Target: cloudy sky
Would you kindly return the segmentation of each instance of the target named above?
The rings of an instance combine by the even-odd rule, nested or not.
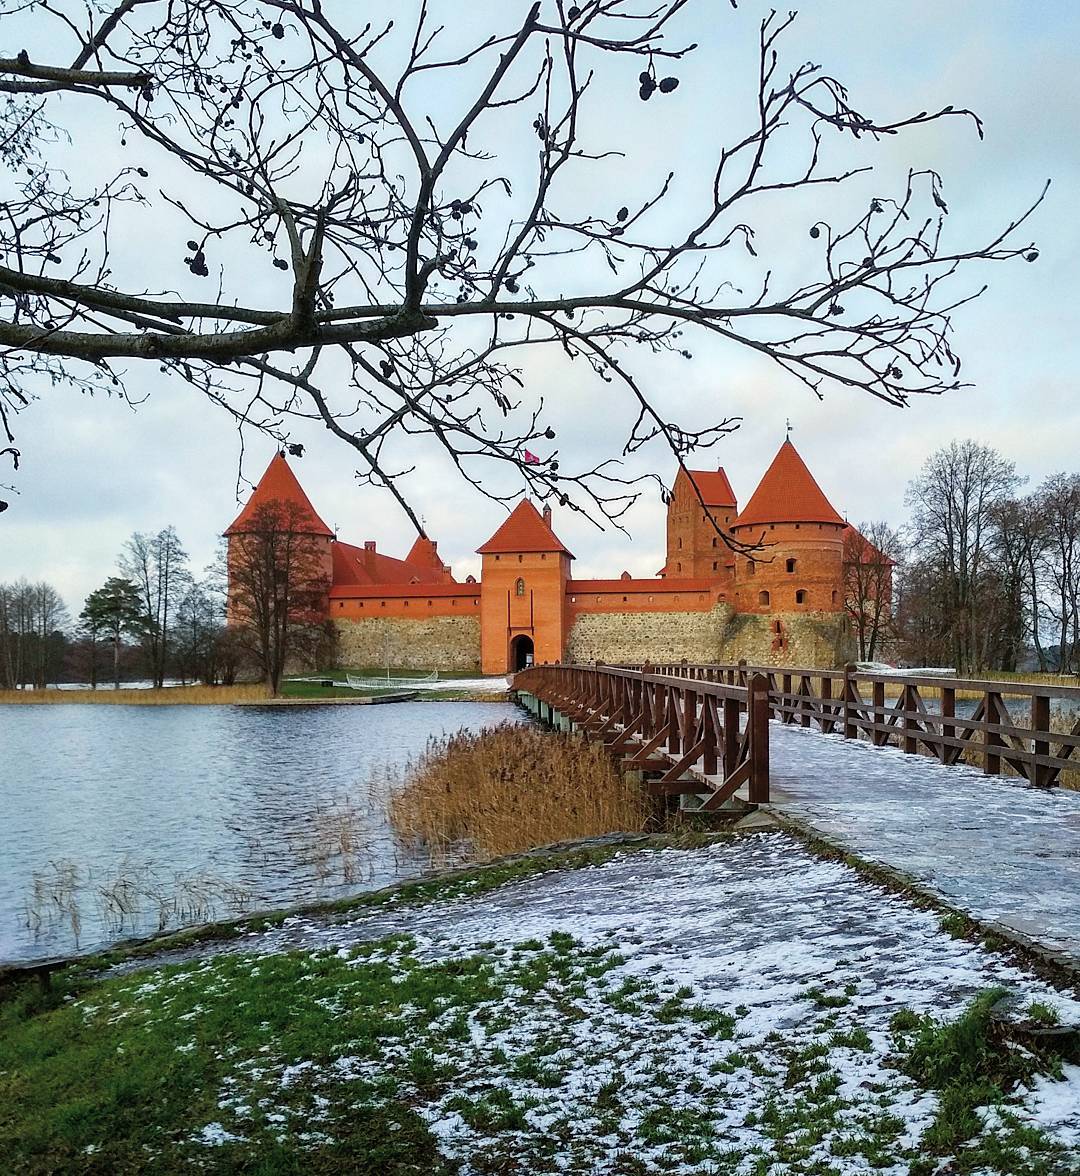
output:
[[[1038,263],[987,267],[965,279],[970,287],[990,283],[983,298],[956,316],[954,346],[974,387],[898,410],[853,392],[831,392],[822,403],[784,373],[714,344],[693,342],[694,359],[660,356],[640,368],[656,398],[699,421],[740,414],[743,428],[690,464],[725,467],[743,503],[792,423],[794,440],[834,504],[853,521],[881,518],[904,523],[904,487],[935,447],[969,436],[1001,449],[1033,483],[1056,470],[1080,470],[1080,306],[1075,275],[1080,252],[1080,5],[1064,0],[808,0],[785,44],[788,64],[813,59],[848,84],[857,103],[884,116],[954,104],[973,107],[986,123],[983,143],[962,119],[937,123],[877,147],[847,146],[851,164],[873,163],[877,171],[846,197],[858,203],[897,187],[909,166],[936,168],[944,177],[954,244],[975,244],[1029,205],[1049,177],[1051,192],[1029,227],[1042,252]],[[18,441],[25,459],[0,522],[0,580],[24,576],[52,580],[76,614],[86,594],[113,572],[117,554],[129,533],[175,523],[198,568],[212,558],[217,535],[237,510],[238,471],[254,481],[274,450],[257,435],[242,443],[228,416],[179,384],[158,385],[154,368],[129,374],[139,407],[56,387],[20,416]],[[635,172],[651,179],[672,167],[691,180],[712,162],[710,139],[717,127],[742,127],[759,20],[768,6],[743,0],[736,13],[719,0],[699,0],[679,30],[702,46],[681,71],[683,83],[660,110],[604,103],[596,113],[604,132],[633,146]],[[372,538],[391,555],[405,552],[412,540],[407,521],[386,495],[356,485],[349,450],[313,426],[292,430],[307,452],[294,466],[321,515],[353,543]],[[504,518],[504,510],[456,480],[444,461],[421,444],[406,491],[459,576],[479,569],[474,550]],[[525,378],[551,404],[564,460],[596,458],[622,446],[611,425],[625,414],[609,389],[553,358],[530,362]],[[556,512],[556,529],[577,556],[576,575],[653,574],[663,560],[663,506],[653,492],[628,515],[629,537]],[[809,258],[806,228],[822,208],[765,208],[756,224],[758,249],[795,267]],[[104,161],[121,154],[114,128],[93,127],[75,147]],[[161,243],[144,223],[124,243],[141,264],[183,244]],[[671,475],[671,459],[655,449],[630,469]],[[481,26],[500,6],[457,6]],[[613,206],[624,202],[618,172],[608,174]],[[15,51],[0,22],[0,52]],[[450,113],[457,95],[441,97]]]

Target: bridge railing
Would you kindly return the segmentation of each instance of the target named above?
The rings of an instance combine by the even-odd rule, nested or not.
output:
[[[625,768],[645,772],[652,793],[702,795],[704,810],[715,810],[745,785],[751,802],[761,803],[769,800],[769,712],[768,684],[764,676],[749,674],[738,685],[684,673],[670,674],[643,668],[562,664],[533,666],[514,675],[513,690],[528,693],[567,717],[591,738],[602,740],[609,751],[620,757]]]
[[[927,754],[950,766],[963,760],[981,766],[985,774],[1000,774],[1010,769],[1036,786],[1058,785],[1062,771],[1080,769],[1080,688],[1046,684],[865,672],[849,666],[843,670],[737,664],[697,664],[682,662],[648,667],[655,673],[697,681],[740,685],[759,675],[767,680],[770,716],[784,723],[868,740],[876,746],[897,746],[909,754]],[[1065,715],[1054,715],[1053,701],[1063,702]]]

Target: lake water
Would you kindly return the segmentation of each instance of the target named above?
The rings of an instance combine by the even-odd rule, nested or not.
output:
[[[419,702],[377,706],[305,707],[22,705],[0,707],[0,962],[93,950],[118,937],[149,933],[166,923],[171,926],[359,892],[424,870],[427,859],[398,845],[385,816],[390,774],[422,750],[430,737],[519,720],[520,711],[504,703]]]

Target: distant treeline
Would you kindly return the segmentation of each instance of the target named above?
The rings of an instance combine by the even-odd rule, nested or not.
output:
[[[188,682],[233,683],[245,657],[241,641],[225,624],[225,579],[223,561],[216,562],[199,576],[192,574],[187,555],[173,526],[168,526],[154,534],[135,533],[126,543],[112,575],[87,597],[78,615],[73,618],[59,592],[50,583],[22,580],[0,584],[0,688],[40,687],[63,681],[116,684],[125,680],[148,679],[160,686],[166,678]]]

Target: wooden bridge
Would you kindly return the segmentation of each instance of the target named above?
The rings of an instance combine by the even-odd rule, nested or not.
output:
[[[751,804],[769,801],[769,719],[867,741],[877,747],[896,746],[906,753],[931,756],[944,765],[980,765],[986,775],[1012,773],[1041,788],[1056,785],[1063,770],[1080,769],[1080,717],[1055,732],[1051,720],[1051,700],[1059,699],[1080,709],[1080,687],[860,672],[852,666],[838,671],[807,668],[679,663],[635,667],[596,665],[540,665],[516,674],[512,687],[541,720],[580,727],[588,737],[600,739],[627,769],[641,771],[655,794],[700,794],[705,810],[716,810],[745,786]],[[974,704],[969,715],[957,714],[957,701]]]

